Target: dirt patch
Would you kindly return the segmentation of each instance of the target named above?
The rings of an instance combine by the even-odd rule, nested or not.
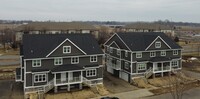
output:
[[[110,94],[109,93],[109,92],[105,87],[103,84],[98,84],[100,85],[96,85],[96,86],[91,88],[93,92],[102,96]]]
[[[142,78],[137,78],[133,79],[133,83],[132,84],[140,88],[150,88],[151,87],[146,80],[147,79],[140,77]]]
[[[46,94],[45,99],[84,99],[93,98],[97,96],[97,95],[93,93],[90,89],[84,89],[80,91],[70,92],[62,93],[50,94]]]
[[[13,72],[3,72],[5,73],[0,73],[0,80],[11,79],[15,79],[15,73]]]

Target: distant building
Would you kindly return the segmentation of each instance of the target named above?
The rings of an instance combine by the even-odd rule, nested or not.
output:
[[[22,39],[22,35],[25,34],[64,34],[81,33],[90,33],[94,35],[96,39],[97,37],[98,39],[98,30],[92,25],[87,23],[81,22],[35,22],[27,24],[17,27],[19,28],[16,28],[16,39],[17,41],[21,41]]]
[[[171,37],[171,36],[174,37],[175,35],[173,27],[167,25],[163,25],[155,23],[149,23],[141,22],[137,22],[139,23],[134,23],[126,25],[124,28],[122,28],[123,33],[124,32],[162,32],[166,34]]]

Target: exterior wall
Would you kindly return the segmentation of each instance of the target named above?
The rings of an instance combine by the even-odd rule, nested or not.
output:
[[[88,79],[89,80],[101,78],[103,78],[103,68],[101,67],[97,68],[95,68],[96,70],[96,76],[90,77],[86,77],[86,71],[83,72],[83,77]],[[86,67],[86,69],[87,69],[87,68]],[[89,68],[88,67],[88,69],[89,69]],[[94,68],[93,67],[93,69],[94,69]]]
[[[147,49],[150,50],[156,50],[169,49],[169,47],[159,38]],[[161,48],[155,48],[155,43],[158,41],[162,42],[161,43]]]

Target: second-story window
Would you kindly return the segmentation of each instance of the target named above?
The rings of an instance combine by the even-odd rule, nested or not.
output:
[[[161,56],[166,56],[166,51],[162,51],[160,52]]]
[[[63,59],[61,58],[55,58],[54,61],[54,65],[62,65],[63,63]]]
[[[136,54],[136,58],[142,58],[142,52],[137,52]]]
[[[71,53],[71,46],[63,46],[63,52],[64,54],[69,53]]]
[[[113,47],[110,47],[109,51],[110,49],[110,53],[113,53]]]
[[[127,62],[125,62],[125,67],[123,68],[128,69],[129,69],[129,63]]]
[[[90,62],[97,62],[97,56],[90,56]]]
[[[178,50],[173,50],[173,55],[178,55]]]
[[[150,52],[150,57],[155,57],[156,56],[156,52]]]
[[[72,57],[71,60],[71,64],[78,64],[79,62],[79,57]]]
[[[41,65],[41,60],[32,60],[32,67],[40,67]]]
[[[120,49],[117,49],[117,55],[120,55],[121,53]]]
[[[128,57],[128,51],[125,51],[125,57]]]
[[[161,43],[162,42],[159,41],[155,42],[155,48],[161,48]]]

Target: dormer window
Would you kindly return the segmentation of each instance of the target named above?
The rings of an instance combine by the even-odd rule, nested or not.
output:
[[[63,46],[63,52],[64,54],[69,53],[71,53],[71,46]]]
[[[161,48],[161,42],[159,41],[158,40],[155,44],[155,48]]]
[[[110,53],[113,53],[113,47],[110,47]]]

